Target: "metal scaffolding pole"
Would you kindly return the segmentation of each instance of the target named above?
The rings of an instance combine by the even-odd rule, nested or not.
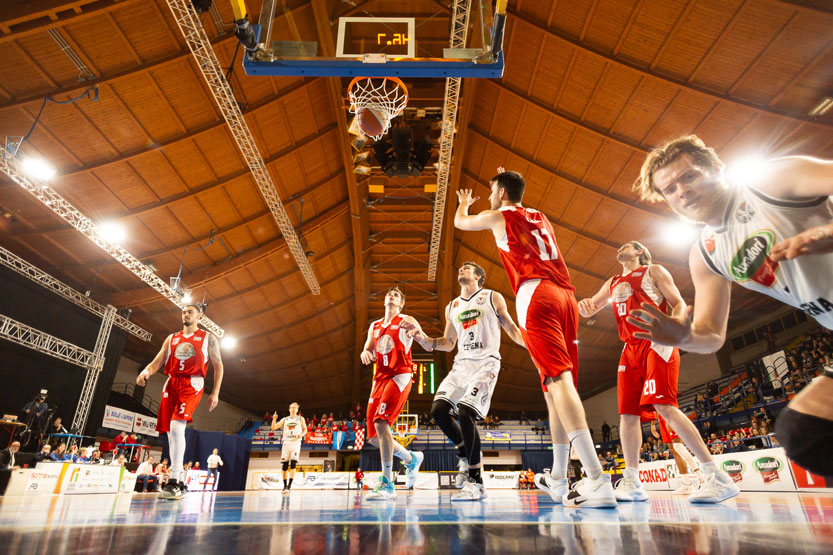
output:
[[[281,232],[308,286],[313,294],[320,294],[320,285],[292,224],[264,162],[260,154],[254,139],[225,75],[224,71],[206,34],[199,16],[195,11],[190,0],[167,0],[168,5],[224,118],[237,145],[248,165],[255,181]]]
[[[107,308],[40,269],[4,248],[0,246],[0,263],[12,270],[49,290],[92,313],[104,318]],[[116,315],[114,324],[144,341],[150,341],[153,334],[121,316]]]
[[[87,366],[86,374],[78,404],[72,423],[72,430],[83,432],[88,417],[98,378],[105,361],[105,355],[110,335],[116,316],[116,309],[111,305],[107,305],[106,312],[101,325],[92,356],[91,364]]]
[[[4,315],[0,314],[0,337],[13,342],[78,366],[89,367],[94,359],[94,353],[29,326]]]
[[[104,240],[98,233],[98,226],[43,181],[27,176],[22,169],[18,159],[4,152],[0,157],[0,170],[5,174],[73,227],[92,241],[144,282],[180,308],[184,308],[179,293],[169,286],[167,282],[158,276],[147,266],[122,247]],[[224,330],[210,319],[203,315],[199,324],[219,337],[223,336]]]
[[[429,253],[428,280],[435,281],[447,194],[450,168],[462,77],[446,78],[446,85],[443,108],[441,136],[438,150],[439,156],[437,183],[433,214]],[[471,0],[455,0],[453,8],[450,48],[455,49],[465,48],[468,28]]]

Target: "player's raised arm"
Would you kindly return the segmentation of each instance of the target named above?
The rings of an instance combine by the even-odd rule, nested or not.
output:
[[[502,214],[495,210],[486,210],[475,215],[468,215],[469,207],[480,197],[473,197],[471,189],[459,189],[457,193],[459,203],[458,208],[455,214],[454,223],[455,227],[462,230],[469,231],[484,230],[488,229],[497,232],[499,227],[505,224]]]
[[[360,355],[361,362],[366,365],[372,364],[374,356],[373,333],[373,323],[369,327],[366,341],[364,345],[363,350]]]
[[[271,430],[274,431],[278,430],[283,424],[284,420],[283,418],[278,421],[277,420],[277,416],[278,416],[277,412],[274,412],[273,415],[272,419]]]
[[[694,307],[687,306],[683,314],[675,317],[666,315],[654,306],[644,303],[641,310],[633,310],[626,320],[631,324],[646,331],[633,334],[637,338],[650,340],[663,345],[676,346],[687,351],[701,353],[714,353],[725,343],[731,292],[731,283],[709,270],[695,246],[691,251],[689,261],[693,283],[695,284],[695,298]]]
[[[220,346],[218,338],[213,333],[208,333],[209,351],[209,358],[213,364],[214,368],[214,383],[213,390],[209,398],[209,411],[213,411],[219,403],[219,395],[224,373],[224,367],[220,352]]]
[[[169,345],[170,345],[171,335],[169,334],[164,341],[160,350],[155,357],[136,378],[136,384],[140,386],[145,386],[147,379],[161,368],[167,358]]]
[[[652,264],[648,270],[649,276],[654,282],[672,309],[671,316],[677,318],[682,318],[686,309],[686,304],[669,271],[661,265]]]
[[[609,278],[603,285],[597,293],[591,297],[580,300],[578,303],[579,312],[582,317],[588,318],[598,313],[608,305],[610,300],[610,286],[613,278]]]
[[[498,317],[498,321],[503,329],[512,340],[519,345],[526,347],[520,330],[511,317],[508,311],[505,299],[501,293],[494,291],[492,293],[492,302]]]

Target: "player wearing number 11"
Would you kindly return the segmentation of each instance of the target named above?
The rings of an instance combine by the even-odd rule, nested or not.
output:
[[[632,311],[648,303],[664,313],[671,307],[673,317],[681,317],[686,311],[686,305],[669,272],[662,266],[654,264],[647,248],[635,240],[621,246],[617,252],[617,260],[622,266],[622,274],[610,278],[593,297],[579,301],[579,311],[582,317],[592,317],[610,303],[617,322],[620,339],[626,343],[620,358],[617,375],[618,402],[620,417],[620,436],[625,463],[622,479],[617,482],[615,493],[618,501],[644,501],[649,498],[638,476],[639,450],[642,443],[641,419],[647,421],[654,420],[654,410],[671,425],[686,446],[690,448],[700,462],[702,471],[708,487],[701,487],[688,498],[693,502],[716,503],[737,495],[740,490],[725,472],[716,468],[708,449],[690,420],[677,406],[677,388],[680,363],[680,356],[677,348],[659,345],[649,340],[637,338],[634,334],[642,331],[625,320]]]
[[[465,231],[490,230],[494,237],[512,288],[515,293],[518,321],[524,341],[537,368],[548,409],[553,445],[553,465],[550,473],[535,475],[536,486],[545,491],[556,501],[572,507],[613,507],[617,505],[612,487],[598,460],[577,389],[578,352],[577,345],[578,308],[566,266],[556,244],[552,226],[544,214],[521,204],[525,187],[524,178],[518,172],[506,172],[499,168],[499,172],[490,182],[490,209],[475,215],[468,215],[468,209],[478,198],[472,196],[472,190],[458,190],[459,205],[454,220],[455,227]],[[566,477],[571,441],[588,476],[575,490],[569,491]]]

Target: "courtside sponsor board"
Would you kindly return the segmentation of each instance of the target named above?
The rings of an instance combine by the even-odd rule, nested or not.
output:
[[[156,431],[157,419],[153,417],[136,413],[133,424],[133,432],[140,434],[158,437],[159,433]]]
[[[516,471],[485,471],[481,473],[483,484],[486,489],[518,489],[520,472]]]
[[[102,427],[129,432],[133,432],[133,425],[135,414],[136,413],[108,405],[106,405],[104,416],[102,423]]]
[[[302,481],[296,479],[293,483],[293,487],[300,487],[303,489],[348,489],[351,477],[349,472],[313,472],[305,474]]]

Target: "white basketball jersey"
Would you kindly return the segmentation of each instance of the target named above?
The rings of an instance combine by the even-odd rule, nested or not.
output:
[[[500,327],[496,311],[492,302],[492,290],[480,289],[467,300],[461,296],[452,301],[447,308],[447,317],[455,328],[458,337],[457,352],[454,360],[463,360],[482,359],[486,357],[491,357],[500,360]]]
[[[746,288],[761,292],[802,310],[828,329],[833,328],[833,255],[804,255],[791,260],[774,262],[768,256],[773,245],[813,227],[833,222],[833,203],[829,196],[799,201],[787,201],[773,198],[755,189],[748,188],[738,192],[726,208],[721,227],[704,226],[698,244],[698,248],[707,266],[715,273]]]
[[[290,417],[289,416],[284,418],[282,436],[282,441],[300,441],[302,436],[301,435],[302,429],[301,416]]]

